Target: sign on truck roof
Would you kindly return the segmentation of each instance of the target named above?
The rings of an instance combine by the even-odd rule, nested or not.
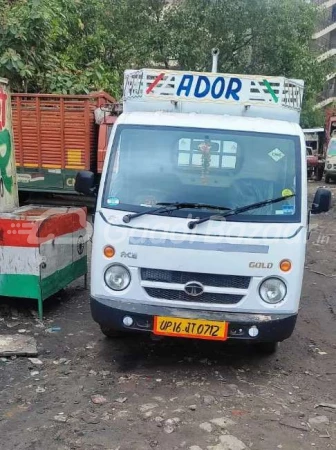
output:
[[[198,72],[190,72],[148,69],[130,70],[125,72],[124,89],[124,112],[139,111],[160,111],[211,114],[226,114],[249,117],[260,117],[269,119],[284,120],[299,123],[304,89],[304,82],[300,80],[293,80],[282,77],[270,77],[246,75],[240,75]]]

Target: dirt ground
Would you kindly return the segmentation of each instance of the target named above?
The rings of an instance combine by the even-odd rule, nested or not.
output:
[[[24,330],[38,341],[40,365],[35,365],[25,357],[0,358],[0,450],[7,450],[118,450],[176,449],[213,450],[278,450],[336,449],[336,257],[336,210],[314,219],[314,230],[309,242],[300,316],[294,335],[281,345],[277,355],[265,358],[253,353],[248,348],[234,345],[178,340],[153,341],[141,337],[112,341],[105,338],[90,317],[89,296],[80,283],[75,284],[45,304],[45,320],[42,326],[38,321],[32,304],[11,301],[0,303],[0,334],[11,334]],[[317,183],[309,183],[310,195],[317,188]],[[336,193],[336,185],[330,188]]]

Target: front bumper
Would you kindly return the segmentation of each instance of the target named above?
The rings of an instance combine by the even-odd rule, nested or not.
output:
[[[175,317],[193,319],[201,319],[217,321],[225,321],[229,323],[229,339],[235,339],[244,340],[252,342],[280,342],[290,337],[294,330],[297,318],[297,314],[290,315],[270,314],[256,314],[216,312],[204,310],[197,310],[157,306],[127,302],[114,299],[96,298],[91,297],[91,311],[93,319],[99,324],[116,330],[134,332],[144,332],[151,333],[153,329],[154,317],[159,316]],[[257,337],[251,338],[248,331],[252,326],[256,326],[260,332]],[[123,319],[126,315],[132,317],[134,324],[130,327],[126,327],[123,323]]]

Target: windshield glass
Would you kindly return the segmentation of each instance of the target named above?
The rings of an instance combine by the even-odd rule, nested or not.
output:
[[[300,146],[300,137],[261,133],[215,130],[190,128],[119,125],[114,140],[103,196],[103,207],[135,212],[149,211],[156,204],[162,202],[184,202],[209,204],[230,208],[235,208],[262,201],[295,193],[297,197],[288,199],[282,203],[268,206],[248,212],[229,220],[241,220],[275,222],[295,222],[300,220],[301,169]],[[194,211],[184,209],[172,213],[173,216],[186,217],[206,217],[215,213],[206,209]]]
[[[330,156],[336,156],[336,140],[331,140],[328,148],[327,155]]]

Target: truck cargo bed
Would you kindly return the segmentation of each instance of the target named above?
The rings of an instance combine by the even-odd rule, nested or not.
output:
[[[97,150],[98,132],[94,115],[95,109],[103,105],[115,102],[114,98],[103,92],[86,95],[28,94],[12,94],[12,101],[14,137],[19,189],[23,191],[61,193],[65,192],[74,193],[74,184],[77,171],[84,170],[97,171]]]

